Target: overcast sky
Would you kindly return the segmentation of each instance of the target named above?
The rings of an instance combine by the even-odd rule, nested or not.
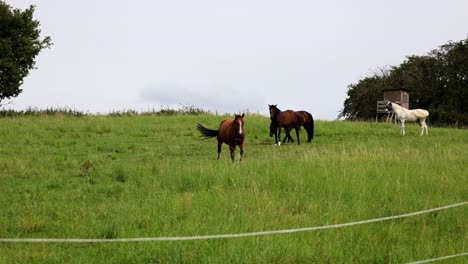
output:
[[[132,109],[138,111],[183,105],[230,113],[248,111],[267,114],[268,104],[277,104],[280,109],[307,110],[317,119],[335,119],[345,100],[348,85],[356,82],[382,66],[400,64],[409,55],[423,55],[451,40],[458,41],[468,36],[468,0],[435,1],[431,0],[323,0],[290,0],[286,1],[264,0],[185,0],[149,1],[86,0],[74,1],[52,0],[43,1],[21,0],[6,0],[9,5],[23,9],[32,4],[36,5],[35,19],[41,22],[42,36],[51,36],[54,45],[50,49],[42,51],[36,59],[36,67],[24,81],[21,94],[9,102],[7,108],[22,109],[29,107],[69,107],[86,112],[103,113]]]

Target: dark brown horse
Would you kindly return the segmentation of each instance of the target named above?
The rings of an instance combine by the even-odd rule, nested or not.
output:
[[[283,141],[284,144],[287,138],[291,139],[290,132],[293,127],[296,131],[296,135],[298,139],[298,143],[300,144],[299,135],[298,117],[294,111],[290,110],[282,111],[278,109],[276,105],[269,105],[269,109],[271,122],[270,131],[274,130],[275,140],[275,145],[280,145],[281,135],[281,128],[284,128],[286,135]],[[272,136],[271,131],[269,136]]]
[[[271,121],[270,130],[270,136],[275,135],[275,144],[280,145],[281,128],[285,129],[286,136],[283,140],[284,144],[287,138],[291,141],[293,141],[290,135],[290,132],[293,127],[296,131],[296,134],[298,142],[300,145],[299,130],[302,125],[306,130],[308,134],[308,143],[313,139],[314,131],[314,123],[312,115],[306,111],[296,111],[290,110],[282,111],[278,109],[276,105],[269,105],[270,117]]]
[[[231,157],[232,161],[234,161],[234,153],[236,146],[240,146],[240,159],[241,161],[243,156],[244,150],[244,140],[245,136],[244,125],[244,114],[241,115],[235,115],[235,119],[226,119],[221,122],[218,130],[209,129],[205,127],[200,124],[199,123],[197,127],[203,137],[209,138],[212,137],[217,137],[218,143],[218,160],[220,156],[222,143],[229,145]]]

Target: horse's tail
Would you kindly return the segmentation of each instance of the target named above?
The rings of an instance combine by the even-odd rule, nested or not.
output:
[[[309,141],[310,143],[314,136],[314,121],[313,117],[309,112],[305,111],[301,111],[301,112],[304,116],[306,120],[304,124],[304,128],[306,129],[308,136],[308,143]]]
[[[309,114],[310,119],[310,123],[308,133],[308,140],[309,142],[312,141],[312,140],[314,136],[314,121],[313,116],[309,113],[307,112],[308,116]]]
[[[218,134],[218,130],[215,130],[209,129],[205,127],[198,123],[197,128],[204,137],[208,138],[212,137],[216,137]]]

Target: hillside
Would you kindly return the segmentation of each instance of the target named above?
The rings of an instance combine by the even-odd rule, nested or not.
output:
[[[279,147],[273,145],[274,139],[269,137],[269,119],[261,116],[245,116],[246,139],[244,159],[240,163],[237,149],[235,163],[230,162],[228,146],[223,146],[220,160],[216,159],[216,139],[201,139],[196,127],[197,122],[215,130],[224,116],[208,115],[177,115],[173,116],[90,116],[78,117],[52,116],[0,118],[0,238],[106,238],[172,237],[229,234],[331,225],[403,214],[467,201],[468,130],[429,127],[429,137],[419,137],[419,126],[407,125],[406,136],[400,136],[398,126],[382,123],[339,122],[317,121],[315,137],[312,143],[305,143],[305,131],[301,132],[303,144],[287,143]],[[468,206],[463,206],[442,211],[396,220],[336,229],[266,236],[210,240],[87,244],[31,243],[0,243],[0,263],[40,263],[122,263],[226,262],[269,263],[320,262],[343,263],[403,263],[457,254],[466,251],[467,220]]]

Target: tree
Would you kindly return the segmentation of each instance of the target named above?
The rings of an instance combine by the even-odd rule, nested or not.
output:
[[[411,92],[409,105],[413,108],[419,108],[428,109],[429,106],[434,104],[437,99],[437,95],[435,93],[439,84],[437,76],[440,75],[436,59],[430,56],[408,56],[406,61],[405,61],[397,67],[392,67],[392,70],[387,81],[387,88],[400,88],[409,90]]]
[[[432,105],[430,109],[432,116],[442,123],[447,124],[468,127],[468,37],[467,39],[456,42],[450,42],[431,52],[431,56],[437,59],[439,70],[440,68],[439,84],[437,98],[439,98],[436,104]]]
[[[22,91],[21,86],[24,78],[28,75],[30,70],[35,66],[35,58],[43,48],[48,48],[52,45],[51,39],[48,35],[42,39],[40,37],[41,30],[39,28],[40,24],[39,21],[33,19],[33,14],[36,6],[32,5],[23,11],[13,8],[4,2],[0,0],[0,105],[3,100],[18,96]]]

